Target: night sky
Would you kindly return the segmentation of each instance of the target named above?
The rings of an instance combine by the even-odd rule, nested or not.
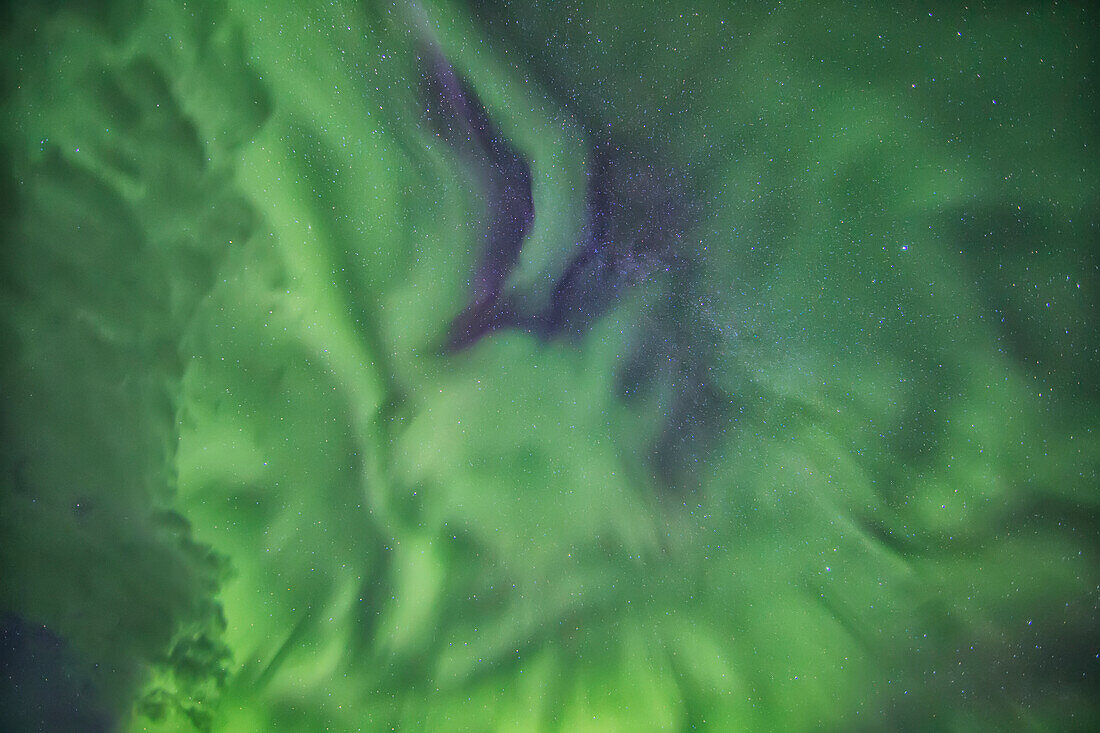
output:
[[[3,11],[0,258],[0,729],[83,730],[1091,730],[1099,726],[1098,416],[1096,14],[1076,7],[1000,7],[612,2],[154,2],[32,3]]]

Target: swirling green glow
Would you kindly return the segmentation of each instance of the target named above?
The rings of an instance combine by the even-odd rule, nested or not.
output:
[[[829,11],[651,3],[624,18],[611,2],[470,10],[445,4],[152,3],[131,7],[23,9],[12,16],[4,41],[3,468],[0,502],[0,608],[65,640],[52,665],[84,690],[81,706],[34,701],[20,677],[2,699],[13,722],[112,720],[131,730],[649,730],[653,729],[778,730],[1015,727],[1086,729],[1095,724],[1097,538],[1095,159],[1093,69],[1086,13]],[[676,284],[648,282],[628,293],[582,340],[544,343],[521,331],[499,332],[461,355],[440,355],[440,338],[464,301],[478,249],[480,194],[460,162],[419,123],[413,38],[430,31],[533,167],[536,218],[514,281],[542,295],[583,227],[586,148],[593,123],[608,124],[648,154],[690,170],[702,212],[686,239],[699,274],[698,297],[676,321],[706,335],[707,377],[736,400],[684,493],[664,491],[646,463],[669,410],[665,391],[621,400],[618,377],[655,307]]]

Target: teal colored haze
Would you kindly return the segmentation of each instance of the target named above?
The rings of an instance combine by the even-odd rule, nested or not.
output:
[[[1100,522],[1097,294],[1099,213],[1096,13],[1015,3],[1000,7],[684,2],[287,2],[31,2],[3,10],[0,139],[0,730],[170,731],[607,731],[1094,730],[1100,727]],[[675,239],[674,260],[642,256],[571,293],[584,325],[552,338],[526,327],[501,327],[460,350],[442,349],[453,320],[469,302],[494,201],[475,165],[425,119],[423,49],[435,48],[476,95],[497,132],[530,167],[534,217],[505,290],[532,313],[545,308],[592,230],[593,149],[609,138],[626,177],[615,191],[617,237]],[[655,231],[631,228],[675,191],[676,213]],[[682,188],[647,183],[653,171],[673,173]]]

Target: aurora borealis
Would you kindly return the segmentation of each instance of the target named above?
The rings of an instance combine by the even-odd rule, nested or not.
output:
[[[3,258],[0,265],[0,726],[6,730],[594,730],[1091,730],[1098,724],[1098,445],[1096,13],[1077,8],[841,5],[563,2],[150,2],[32,3],[5,11],[3,50]]]

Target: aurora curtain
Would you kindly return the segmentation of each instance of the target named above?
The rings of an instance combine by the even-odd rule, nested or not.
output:
[[[848,7],[709,3],[172,3],[41,4],[5,11],[4,52],[0,578],[3,644],[2,720],[14,730],[616,730],[1087,729],[1097,724],[1097,443],[1095,15],[1079,10]],[[504,189],[484,170],[505,160],[529,171],[530,222],[494,235]],[[496,256],[496,314],[446,348]],[[429,59],[453,73],[451,105],[433,109]]]

